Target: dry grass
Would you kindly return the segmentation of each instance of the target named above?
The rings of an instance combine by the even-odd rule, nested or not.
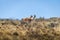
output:
[[[59,22],[60,18],[54,18],[46,19],[42,18],[38,18],[30,22],[25,22],[20,20],[16,20],[4,19],[0,19],[0,40],[60,40],[60,20]]]

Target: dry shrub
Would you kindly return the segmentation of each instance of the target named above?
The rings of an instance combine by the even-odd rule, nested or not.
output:
[[[60,25],[60,23],[57,21],[59,21],[57,17],[57,20],[56,18],[52,19],[54,18],[50,19],[49,20],[48,22],[47,20],[43,18],[39,18],[37,19],[36,19],[30,22],[25,22],[18,20],[7,20],[9,19],[5,20],[7,19],[3,20],[0,20],[0,40],[60,40],[60,31],[55,31],[57,30],[53,28],[57,27],[60,28],[58,27]],[[56,21],[59,25],[58,25],[55,23]],[[50,20],[51,20],[52,21],[50,21]],[[54,21],[53,22],[53,20],[54,20]],[[22,24],[19,24],[20,23]]]

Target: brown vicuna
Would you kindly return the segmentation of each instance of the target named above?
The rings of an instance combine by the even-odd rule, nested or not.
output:
[[[31,22],[33,20],[33,16],[29,17],[31,18],[23,18],[22,21],[27,22]]]
[[[31,16],[28,18],[23,18],[22,21],[26,22],[30,22],[35,19],[36,16],[34,14],[34,18],[33,16]]]

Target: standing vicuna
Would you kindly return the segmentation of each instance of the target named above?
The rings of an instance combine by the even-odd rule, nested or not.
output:
[[[28,18],[23,18],[22,21],[26,22],[30,22],[35,19],[36,15],[33,16],[35,17],[31,16]]]

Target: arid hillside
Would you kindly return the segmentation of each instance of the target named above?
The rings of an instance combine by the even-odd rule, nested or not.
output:
[[[40,17],[41,18],[24,18],[20,20],[14,19],[0,19],[0,40],[60,40],[60,18],[54,17],[48,19]],[[31,15],[31,17],[32,17],[32,16]]]

